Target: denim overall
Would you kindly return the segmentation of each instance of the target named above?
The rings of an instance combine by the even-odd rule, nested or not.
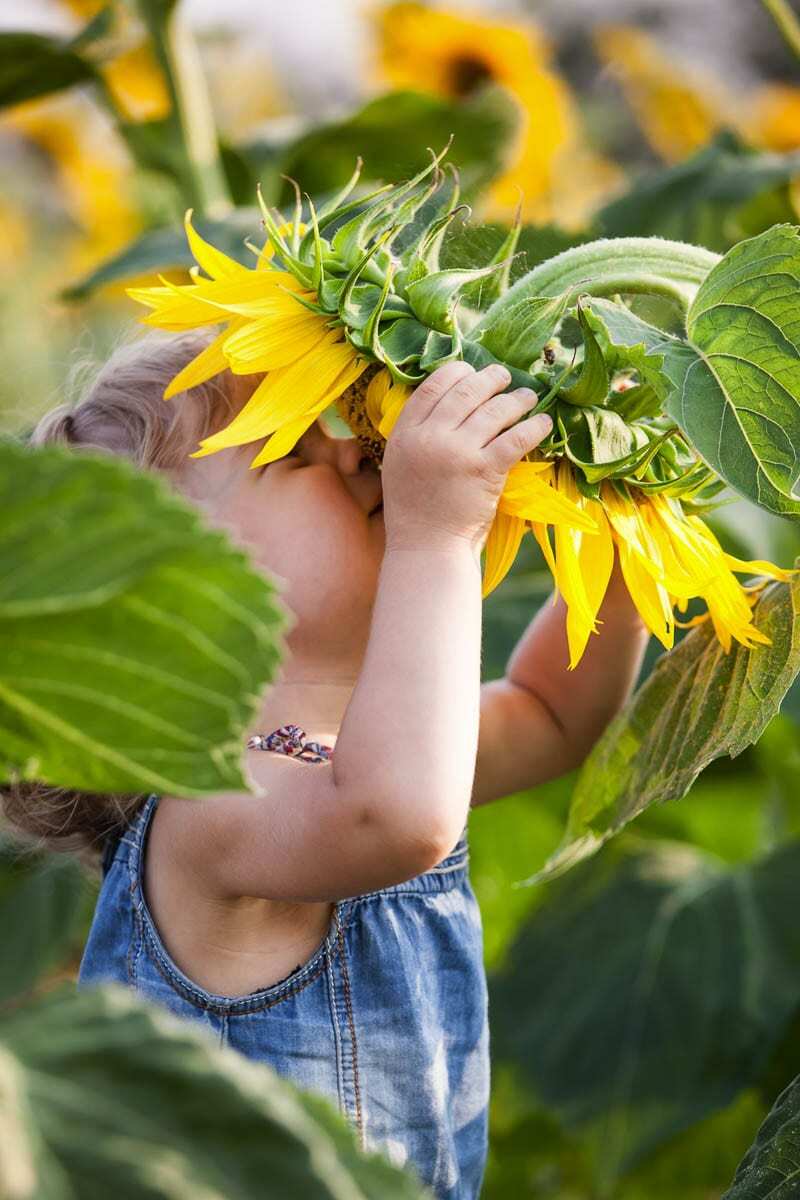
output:
[[[410,1164],[440,1200],[474,1200],[479,1194],[486,1156],[489,1083],[487,991],[483,965],[481,916],[469,879],[466,828],[452,852],[438,865],[409,881],[337,902],[326,937],[309,959],[276,984],[237,998],[209,993],[190,979],[169,957],[142,892],[148,827],[159,798],[152,794],[121,834],[108,840],[103,858],[103,879],[78,978],[79,987],[110,980],[121,982],[176,1014],[202,1022],[220,1042],[270,1066],[299,1087],[325,1093],[356,1128],[362,1148],[382,1150],[396,1165]]]

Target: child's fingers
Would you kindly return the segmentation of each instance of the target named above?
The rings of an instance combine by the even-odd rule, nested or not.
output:
[[[461,361],[452,361],[438,368],[419,384],[409,397],[404,406],[398,422],[402,421],[406,424],[419,424],[427,418],[445,393],[462,379],[475,374],[474,368],[468,363]]]
[[[505,389],[511,381],[511,372],[500,363],[493,363],[460,379],[440,398],[431,415],[437,424],[452,429],[460,426],[479,406]]]
[[[553,426],[552,418],[544,412],[528,418],[514,425],[494,439],[485,449],[485,457],[497,471],[505,474],[529,452],[535,448],[550,432]]]
[[[536,392],[528,388],[520,388],[513,391],[496,394],[490,397],[476,408],[462,423],[459,428],[459,434],[466,434],[481,447],[485,446],[503,430],[516,422],[534,407],[538,399]]]

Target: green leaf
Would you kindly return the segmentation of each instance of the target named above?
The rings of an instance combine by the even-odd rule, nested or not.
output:
[[[66,856],[23,853],[21,847],[6,835],[0,838],[0,927],[3,931],[3,953],[0,957],[0,1004],[27,991],[49,970],[58,965],[70,948],[77,944],[82,928],[85,905],[86,878],[77,861]]]
[[[343,186],[352,173],[353,164],[360,155],[364,161],[364,180],[402,181],[411,177],[430,161],[426,147],[442,148],[453,135],[453,145],[447,159],[460,170],[462,188],[467,195],[478,191],[500,172],[518,127],[519,117],[517,106],[502,88],[487,88],[464,101],[453,102],[417,92],[401,91],[381,96],[347,119],[315,128],[286,148],[282,170],[313,196]]]
[[[93,65],[77,52],[73,41],[30,32],[0,32],[0,109],[59,91],[77,84],[94,80],[97,76]]]
[[[688,334],[702,360],[688,369],[680,393],[671,396],[667,407],[711,467],[739,492],[774,511],[800,513],[800,328],[796,322],[800,294],[800,230],[792,226],[778,226],[733,248],[703,282],[688,312]]]
[[[498,360],[524,370],[529,370],[555,331],[567,308],[568,296],[563,294],[556,297],[534,298],[524,298],[502,313],[497,321],[483,328],[478,339]]]
[[[576,383],[572,386],[561,390],[560,395],[570,404],[578,406],[602,406],[607,398],[610,384],[609,375],[604,356],[584,311],[584,306],[578,303],[578,317],[584,341],[584,355],[581,373]],[[566,294],[563,298],[566,304]]]
[[[73,301],[84,300],[100,287],[132,279],[139,276],[181,267],[189,268],[194,265],[194,259],[189,249],[183,225],[147,231],[120,252],[104,262],[62,292],[62,298]],[[249,238],[257,245],[263,244],[263,234],[260,230],[260,219],[255,209],[240,209],[224,220],[212,220],[201,217],[193,217],[193,226],[202,237],[237,261],[252,268],[255,264],[255,256],[244,243]]]
[[[796,1079],[778,1098],[759,1130],[751,1147],[737,1169],[732,1185],[724,1194],[721,1200],[796,1200],[800,1170],[798,1163],[798,1150],[800,1146],[800,1079]]]
[[[249,790],[242,770],[244,734],[265,685],[272,677],[279,658],[279,634],[285,619],[272,585],[220,531],[204,527],[196,510],[179,499],[161,480],[109,455],[7,444],[0,446],[0,706],[0,778],[21,777],[94,792],[156,792],[197,795],[228,789]]]
[[[800,983],[800,934],[795,917],[800,842],[794,841],[754,863],[732,868],[686,844],[619,844],[551,888],[529,918],[490,986],[494,1056],[500,1068],[507,1064],[547,1109],[592,1148],[600,1181],[599,1195],[620,1195],[613,1182],[650,1151],[732,1101],[743,1088],[753,1086],[795,1014]]]
[[[716,638],[710,620],[691,630],[673,650],[661,656],[650,676],[600,738],[583,765],[572,800],[564,842],[534,879],[557,876],[596,851],[610,838],[651,805],[682,798],[706,765],[724,754],[734,757],[759,739],[800,670],[800,575],[791,584],[773,583],[765,588],[753,608],[753,624],[773,640],[771,644],[748,650],[735,641],[727,655]]]
[[[146,1004],[129,989],[110,984],[78,990],[65,986],[5,1018],[0,1026],[5,1052],[0,1060],[0,1092],[13,1092],[11,1118],[18,1117],[13,1157],[0,1156],[0,1171],[7,1160],[20,1176],[25,1165],[34,1182],[24,1194],[49,1200],[52,1195],[104,1200],[113,1193],[129,1200],[194,1196],[212,1200],[279,1200],[301,1196],[305,1200],[420,1200],[431,1195],[382,1157],[358,1152],[352,1129],[317,1096],[303,1094],[265,1066],[221,1045],[198,1023],[179,1018],[159,1006]],[[51,1193],[39,1172],[57,1164],[66,1189]]]
[[[680,355],[686,343],[643,320],[622,304],[599,298],[590,298],[583,307],[585,320],[601,338],[609,368],[613,370],[631,368],[636,370],[641,382],[652,387],[663,403],[673,385],[665,368],[665,359],[668,354]]]
[[[760,232],[778,221],[793,220],[793,208],[788,195],[788,183],[800,174],[800,152],[784,155],[750,150],[732,133],[723,133],[713,143],[682,163],[656,171],[648,171],[629,193],[600,210],[595,219],[602,233],[607,237],[657,236],[699,244],[722,253],[743,238]]]
[[[638,464],[639,452],[649,445],[649,438],[641,425],[631,425],[614,410],[595,407],[576,408],[559,404],[558,413],[561,418],[568,416],[566,452],[569,458],[579,466],[590,483],[597,482],[623,469],[631,469]]]
[[[431,273],[409,284],[406,289],[407,299],[417,317],[428,327],[443,333],[452,333],[455,327],[454,314],[461,292],[482,278],[487,278],[496,271],[497,267],[487,267],[482,269],[462,270],[448,270]]]

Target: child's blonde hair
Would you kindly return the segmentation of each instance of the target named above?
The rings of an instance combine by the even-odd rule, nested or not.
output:
[[[41,418],[27,440],[34,446],[58,442],[82,450],[103,450],[129,458],[139,467],[169,474],[178,470],[201,439],[225,426],[235,412],[231,376],[226,372],[165,402],[162,395],[169,381],[208,344],[213,334],[204,329],[177,334],[152,333],[121,344],[99,370],[95,366],[90,384],[76,403],[62,402]],[[95,864],[104,836],[125,825],[144,803],[145,795],[91,794],[34,782],[21,782],[5,785],[0,793],[3,812],[14,833],[24,836],[31,849],[52,848],[75,853],[88,864]]]

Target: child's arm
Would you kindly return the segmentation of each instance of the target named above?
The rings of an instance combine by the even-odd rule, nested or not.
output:
[[[608,589],[598,616],[603,623],[597,635],[592,634],[580,662],[572,672],[567,669],[569,658],[565,626],[566,608],[561,596],[554,605],[549,598],[531,622],[509,659],[504,678],[482,685],[480,731],[472,805],[483,804],[559,776],[580,764],[613,716],[623,707],[636,682],[649,635],[631,600],[616,559]]]
[[[232,793],[166,807],[161,817],[166,837],[189,869],[203,875],[218,894],[296,900],[336,900],[398,883],[434,866],[455,846],[468,815],[474,777],[480,718],[481,550],[510,467],[541,441],[553,426],[549,416],[525,417],[536,399],[531,391],[504,393],[511,374],[498,364],[479,371],[455,361],[437,370],[408,398],[387,445],[383,473],[386,548],[378,583],[365,659],[342,722],[331,764],[307,764],[252,750],[248,765],[263,794]]]

